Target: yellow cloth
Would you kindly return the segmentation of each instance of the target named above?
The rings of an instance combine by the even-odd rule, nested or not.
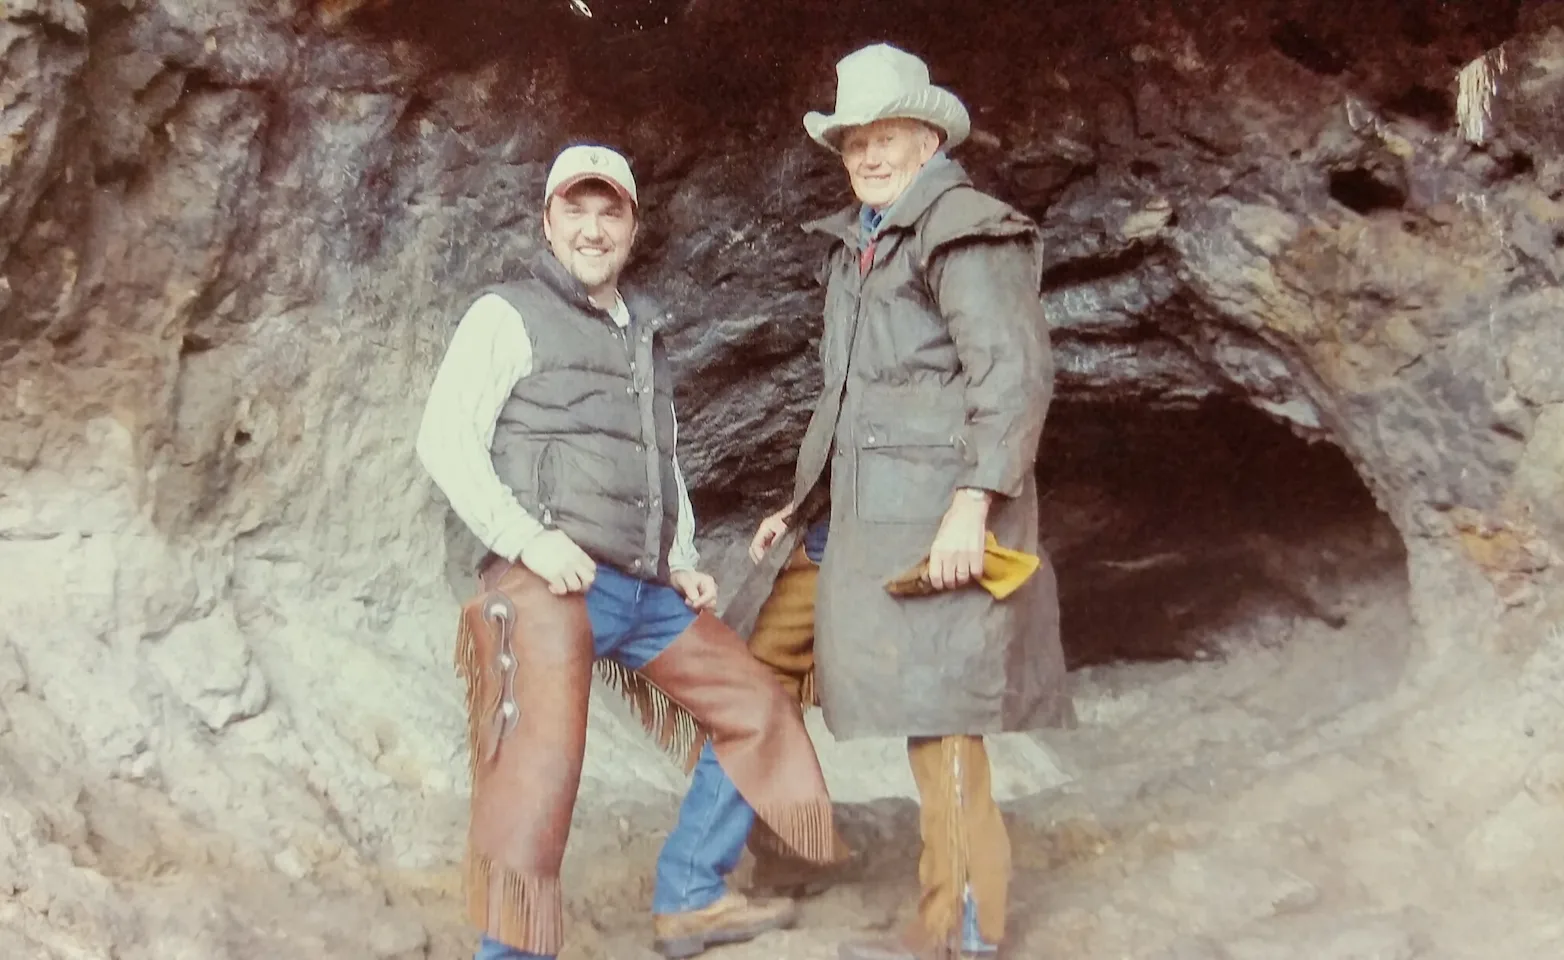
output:
[[[1034,555],[1000,546],[991,530],[986,535],[983,572],[975,581],[997,600],[1004,600],[1022,585],[1040,566],[1040,558]],[[886,591],[899,596],[922,596],[937,592],[930,582],[928,575],[929,560],[927,556],[918,564],[886,583]]]

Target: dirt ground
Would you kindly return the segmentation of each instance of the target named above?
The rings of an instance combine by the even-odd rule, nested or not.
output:
[[[1564,861],[1564,633],[1534,621],[1476,635],[1411,614],[1407,568],[1386,567],[1336,597],[1339,627],[1264,592],[1226,608],[1190,658],[1094,664],[1072,672],[1080,725],[1041,736],[1033,750],[996,749],[1014,860],[1009,939],[1017,957],[1112,960],[1557,960],[1564,942],[1559,863]],[[18,876],[0,876],[0,955],[37,960],[266,960],[281,955],[320,960],[466,960],[474,939],[459,917],[456,869],[378,875],[349,858],[292,881],[287,863],[252,862],[221,837],[191,833],[183,823],[76,795],[56,797],[79,813],[42,816],[46,782],[0,798],[0,840]],[[613,797],[589,783],[580,803],[565,870],[570,922],[565,960],[649,959],[652,866],[677,800],[668,792]],[[797,928],[708,953],[713,960],[829,960],[843,939],[892,928],[912,915],[917,851],[917,806],[904,794],[838,806],[844,833],[863,856],[858,874],[804,904]],[[439,823],[420,826],[458,840],[463,810],[455,798]],[[1047,762],[1049,771],[1002,768]]]
[[[1564,826],[1564,771],[1556,732],[1537,723],[1550,707],[1524,692],[1564,659],[1564,643],[1552,640],[1514,663],[1508,703],[1460,693],[1415,666],[1405,581],[1389,576],[1361,588],[1340,629],[1313,618],[1264,612],[1212,639],[1203,660],[1095,666],[1074,673],[1081,726],[1044,738],[1069,778],[1067,785],[1006,802],[1015,866],[1010,917],[1014,957],[1089,960],[1407,960],[1418,958],[1556,958],[1564,947],[1564,918],[1557,913],[1559,826]],[[915,897],[916,807],[909,799],[841,805],[843,829],[865,856],[859,875],[805,903],[796,929],[709,952],[713,960],[828,960],[843,939],[893,927],[910,916]],[[567,958],[649,959],[650,870],[659,837],[589,829],[576,833],[568,869],[574,926]],[[431,957],[456,960],[471,948],[455,931],[431,945]],[[1498,678],[1467,675],[1469,691],[1493,690]]]
[[[1103,457],[1058,458],[1043,515],[1059,577],[1079,725],[1018,746],[1015,734],[993,751],[1013,850],[1009,943],[1025,960],[1555,960],[1564,953],[1564,917],[1557,912],[1564,848],[1564,633],[1548,627],[1540,606],[1490,630],[1457,621],[1474,603],[1458,582],[1445,587],[1407,548],[1345,465],[1229,419],[1127,437],[1121,424],[1101,440],[1135,452],[1121,471]],[[830,960],[842,940],[893,928],[911,918],[916,896],[917,808],[908,791],[888,788],[877,800],[838,803],[840,823],[862,858],[854,876],[804,904],[796,929],[709,952],[713,960]],[[651,873],[663,829],[632,836],[629,824],[669,824],[673,801],[656,808],[608,805],[579,821],[566,866],[573,926],[567,960],[650,958]],[[429,957],[456,960],[471,955],[471,937],[457,925],[436,924]],[[1156,436],[1187,436],[1199,429],[1221,430],[1227,447],[1201,443],[1203,469]],[[821,745],[823,763],[851,764],[835,745]],[[852,800],[864,800],[864,783],[845,781]]]

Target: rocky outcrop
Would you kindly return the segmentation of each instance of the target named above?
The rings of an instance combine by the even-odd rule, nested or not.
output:
[[[411,455],[422,397],[463,300],[537,246],[537,202],[551,155],[572,139],[607,139],[632,156],[648,212],[635,272],[673,305],[685,460],[719,574],[729,572],[731,536],[777,502],[817,383],[818,249],[795,225],[846,200],[839,170],[801,135],[799,116],[830,101],[833,60],[861,40],[886,37],[921,51],[971,106],[979,134],[960,156],[981,182],[1038,217],[1050,239],[1044,289],[1059,355],[1058,412],[1045,465],[1073,463],[1078,490],[1101,470],[1105,417],[1208,417],[1219,399],[1338,453],[1395,533],[1363,553],[1406,565],[1419,633],[1409,690],[1491,673],[1534,646],[1558,601],[1553,566],[1564,539],[1564,384],[1554,363],[1564,244],[1564,130],[1555,105],[1564,82],[1564,22],[1547,3],[1156,3],[953,6],[584,2],[9,0],[0,15],[0,673],[1,947],[10,956],[454,956],[449,901],[465,795],[459,691],[450,670],[455,598],[446,561],[446,511]],[[595,819],[585,850],[618,849],[664,816],[679,776],[603,703],[597,707],[583,816]],[[1457,71],[1483,57],[1499,88],[1479,143],[1460,135]],[[1013,752],[1017,796],[1062,779],[1033,744]],[[621,875],[579,867],[577,912],[600,911]],[[846,796],[876,797],[889,754],[873,766],[833,768]],[[1100,560],[1139,561],[1061,545],[1066,584]],[[1497,870],[1505,849],[1498,839],[1472,855]],[[1200,546],[1188,532],[1146,554]],[[1537,822],[1541,787],[1516,815]]]

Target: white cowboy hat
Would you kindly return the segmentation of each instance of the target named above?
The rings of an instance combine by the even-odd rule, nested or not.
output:
[[[836,111],[828,115],[812,111],[804,116],[804,126],[812,139],[831,150],[840,151],[835,138],[846,128],[889,118],[910,118],[930,124],[943,132],[947,149],[964,142],[970,132],[970,118],[964,105],[949,91],[931,84],[927,65],[917,56],[880,42],[863,48],[843,57],[837,64]]]

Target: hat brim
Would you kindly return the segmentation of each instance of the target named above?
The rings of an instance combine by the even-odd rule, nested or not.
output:
[[[590,181],[600,182],[611,188],[620,198],[634,206],[638,206],[636,198],[628,191],[626,187],[614,179],[603,174],[587,172],[575,175],[562,180],[550,195],[549,200],[554,196],[562,194],[582,183]]]
[[[803,121],[808,135],[816,142],[834,152],[840,152],[840,136],[849,128],[893,118],[912,119],[934,126],[944,134],[944,148],[955,148],[970,136],[970,118],[965,107],[956,96],[943,88],[931,86],[923,92],[898,98],[870,111],[825,114],[813,111],[806,114]]]

